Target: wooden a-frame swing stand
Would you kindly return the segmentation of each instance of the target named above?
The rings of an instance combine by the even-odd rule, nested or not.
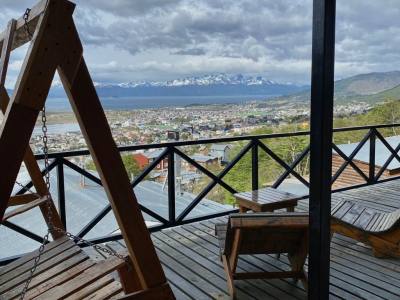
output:
[[[14,214],[4,214],[9,206],[25,204],[40,207],[46,220],[47,208],[53,211],[53,226],[63,228],[62,223],[53,202],[48,206],[42,205],[43,198],[47,193],[47,189],[30,147],[29,142],[39,113],[44,106],[55,72],[58,72],[95,163],[127,247],[132,267],[120,266],[119,272],[125,295],[120,299],[175,299],[166,279],[128,178],[89,73],[83,55],[83,48],[72,17],[75,5],[67,0],[43,0],[33,7],[29,15],[28,28],[34,35],[11,98],[7,94],[4,83],[10,52],[31,40],[27,32],[23,18],[11,21],[6,31],[0,34],[1,61],[0,107],[4,114],[3,121],[0,128],[0,221],[4,221],[11,217],[24,211],[16,209]],[[28,195],[10,197],[21,165],[24,160],[36,190],[38,198]],[[52,232],[54,241],[47,245],[45,249],[57,248],[51,243],[58,243],[65,238],[60,233]],[[55,299],[64,299],[72,295],[65,294],[62,298],[54,294]],[[93,280],[87,280],[87,287],[95,281],[101,281],[97,278]],[[2,281],[1,275],[7,272],[3,269],[0,273],[0,289]],[[27,256],[24,261],[32,260],[32,256]],[[7,275],[12,272],[10,267]]]

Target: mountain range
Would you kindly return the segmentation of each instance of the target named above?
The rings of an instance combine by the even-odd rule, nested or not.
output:
[[[176,97],[183,96],[226,96],[249,95],[262,95],[266,97],[279,96],[287,95],[306,90],[309,87],[288,83],[280,83],[271,81],[259,76],[245,76],[240,74],[232,75],[221,73],[201,76],[196,76],[166,81],[141,81],[118,83],[113,83],[95,82],[96,89],[100,97],[155,97],[172,96]],[[63,97],[65,94],[60,85],[54,85],[49,96],[58,97]]]
[[[305,85],[300,85],[289,83],[280,83],[268,80],[260,76],[229,75],[221,73],[201,76],[196,76],[166,81],[140,81],[120,83],[106,83],[95,82],[96,89],[100,97],[116,98],[123,97],[153,97],[158,98],[167,97],[220,96],[259,96],[287,101],[306,102],[310,101],[310,87]],[[377,72],[357,75],[335,81],[335,103],[365,102],[373,104],[389,100],[395,100],[400,99],[400,71],[393,71],[389,72]],[[65,94],[61,86],[56,84],[51,90],[50,96],[55,97],[65,97]]]

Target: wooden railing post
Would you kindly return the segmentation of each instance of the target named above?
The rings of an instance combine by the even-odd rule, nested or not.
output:
[[[370,131],[369,151],[369,182],[367,183],[371,184],[375,183],[375,167],[376,147],[376,135],[375,128],[371,128]]]
[[[171,147],[168,150],[168,204],[169,218],[169,222],[174,223],[176,218],[175,197],[175,153],[173,149],[175,148]]]
[[[62,223],[65,229],[67,229],[66,225],[66,216],[65,195],[65,188],[64,173],[64,169],[63,160],[61,159],[57,159],[57,185],[58,203],[58,207],[61,220]]]
[[[252,153],[252,190],[258,190],[259,184],[259,167],[258,162],[259,164],[258,157],[258,140],[256,139],[253,140]]]

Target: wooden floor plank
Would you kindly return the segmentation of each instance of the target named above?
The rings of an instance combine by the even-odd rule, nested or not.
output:
[[[222,281],[221,286],[225,288],[224,291],[227,296],[227,291],[226,276],[223,267],[217,254],[208,250],[204,246],[196,244],[190,237],[187,233],[181,234],[179,232],[179,227],[174,230],[164,231],[163,234],[167,234],[169,238],[169,244],[173,244],[189,257],[190,257],[209,271],[219,277]],[[259,289],[255,283],[250,284],[246,281],[245,285],[244,283],[245,288],[241,287],[238,287],[237,291],[239,299],[245,299],[256,296],[260,297],[268,297],[268,294]],[[247,291],[251,291],[250,293]]]
[[[272,298],[285,299],[305,299],[306,296],[304,290],[298,285],[294,284],[292,279],[282,279],[262,280],[249,280],[249,282],[256,282],[258,287],[263,287]],[[285,270],[274,264],[280,264],[276,257],[271,255],[265,255],[272,260],[273,264],[266,261],[261,262],[254,256],[244,256],[240,259],[238,264],[241,269],[240,271],[254,272],[263,271],[288,271],[289,267],[287,265]],[[214,229],[204,226],[203,222],[185,226],[185,229],[196,235],[199,235],[201,238],[206,240],[213,245],[213,250],[217,255],[219,252],[218,242],[215,236],[213,235]],[[241,281],[237,281],[235,285],[239,286],[242,284]]]
[[[190,270],[197,273],[210,284],[216,287],[219,291],[215,295],[215,297],[220,299],[224,298],[228,298],[226,282],[222,270],[218,273],[215,269],[213,270],[209,270],[215,265],[205,259],[193,251],[187,251],[190,250],[183,245],[178,243],[168,236],[164,234],[160,233],[155,239],[157,243],[158,247],[165,249],[166,251],[170,251],[169,253],[175,257],[184,264],[190,268]],[[250,299],[249,295],[239,292],[240,297],[244,299]],[[178,259],[184,257],[182,260]]]

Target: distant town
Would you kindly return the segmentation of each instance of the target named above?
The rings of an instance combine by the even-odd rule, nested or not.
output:
[[[105,111],[115,140],[118,146],[160,143],[168,141],[167,132],[172,130],[179,132],[179,140],[196,140],[209,138],[226,137],[238,135],[244,135],[266,126],[272,126],[276,127],[293,123],[302,124],[307,124],[309,116],[309,106],[302,103],[278,101],[259,102],[255,101],[244,104],[202,105],[196,105],[184,107],[174,107],[154,109],[140,109],[125,111]],[[86,143],[73,116],[72,112],[49,113],[49,139],[50,151],[54,152],[75,150],[86,148]],[[372,105],[361,102],[338,105],[335,108],[335,115],[340,116],[349,116],[364,113],[372,108]],[[42,149],[40,122],[37,127],[31,141],[34,151],[40,153]]]

